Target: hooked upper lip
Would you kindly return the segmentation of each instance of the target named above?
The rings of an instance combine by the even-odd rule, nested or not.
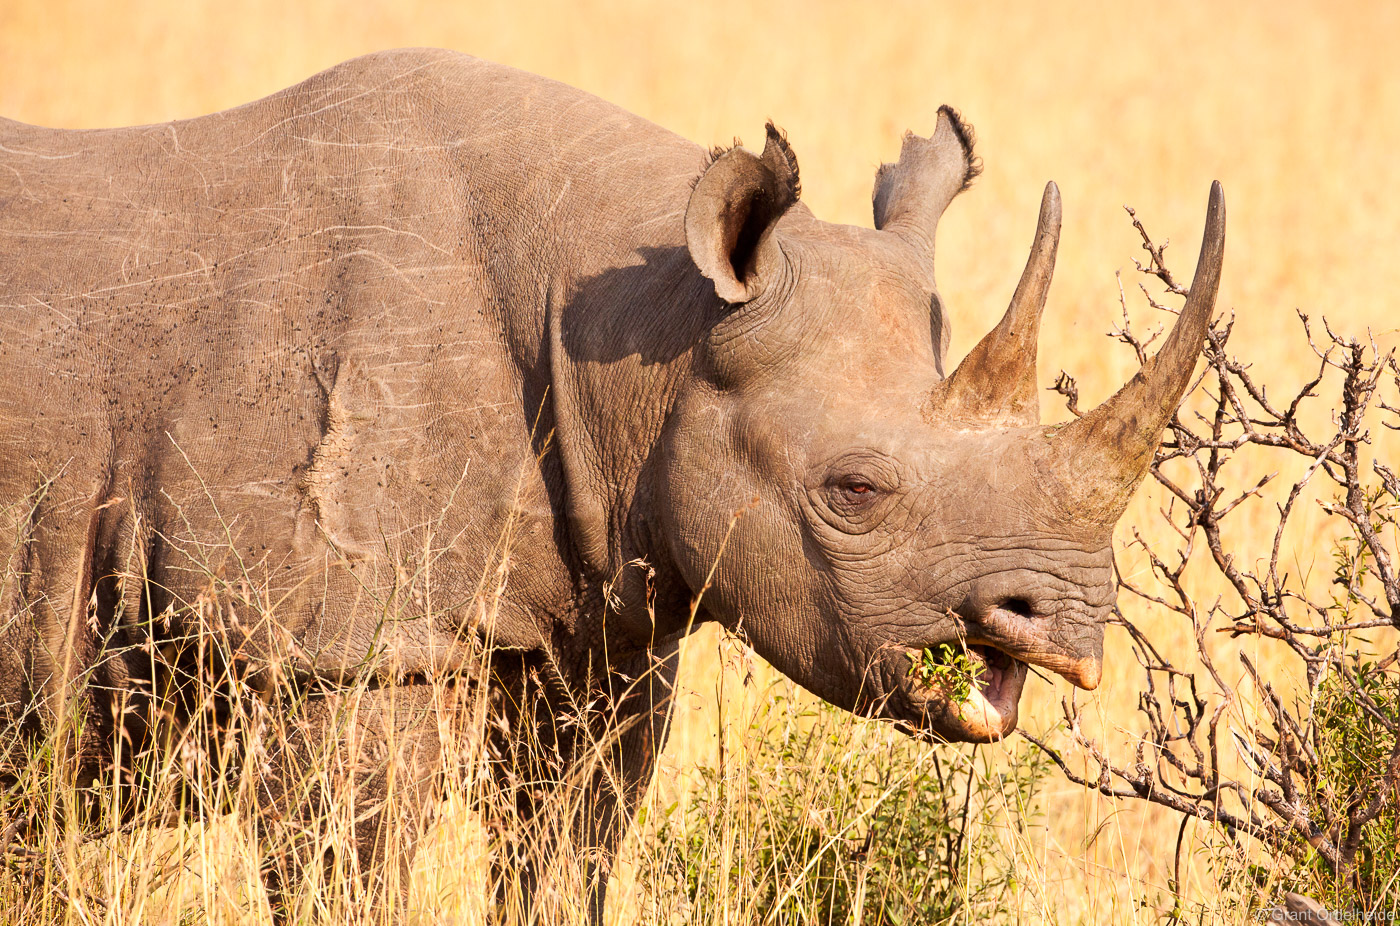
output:
[[[1000,651],[1019,661],[1044,668],[1061,676],[1077,687],[1086,690],[1097,689],[1102,677],[1101,638],[1098,648],[1067,646],[1059,638],[1046,631],[1064,618],[1055,618],[1015,608],[998,606],[990,609],[966,626],[965,634],[967,643],[984,645]]]

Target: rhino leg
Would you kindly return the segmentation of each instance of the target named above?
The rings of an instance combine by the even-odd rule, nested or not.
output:
[[[345,693],[319,693],[306,698],[288,724],[287,737],[273,748],[268,770],[259,783],[259,825],[264,851],[263,877],[277,922],[294,921],[293,897],[301,886],[320,879],[320,891],[346,891],[351,895],[344,908],[382,912],[387,905],[397,917],[407,907],[410,866],[439,798],[441,751],[439,736],[443,689],[427,684],[403,684]],[[358,885],[348,875],[358,869]]]
[[[527,707],[511,711],[494,729],[504,735],[493,745],[499,806],[514,811],[512,848],[497,855],[493,875],[500,917],[508,920],[513,906],[524,920],[578,895],[572,882],[554,886],[556,880],[573,878],[582,869],[591,921],[602,922],[608,880],[619,845],[629,829],[667,737],[679,651],[679,635],[613,664],[605,677],[587,685],[566,685],[554,665],[526,663],[498,676],[506,704]]]
[[[603,763],[593,757],[585,757],[583,761],[594,766],[587,798],[581,803],[584,811],[579,817],[581,844],[590,848],[589,899],[592,922],[602,924],[607,883],[620,844],[633,824],[638,807],[654,777],[656,761],[668,738],[679,654],[679,635],[623,665],[622,685],[614,685],[621,695],[616,707],[614,742]]]
[[[0,529],[14,544],[0,553],[0,715],[5,740],[0,753],[8,753],[18,745],[17,734],[50,736],[61,767],[73,776],[72,783],[80,790],[98,777],[112,732],[111,713],[100,706],[93,690],[110,683],[100,662],[103,629],[92,605],[99,564],[97,534],[106,482],[76,476],[66,481],[34,482],[26,495],[15,499],[8,486],[0,487]]]

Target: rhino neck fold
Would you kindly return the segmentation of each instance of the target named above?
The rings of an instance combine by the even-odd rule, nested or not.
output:
[[[548,291],[549,401],[553,420],[549,448],[559,454],[565,483],[564,506],[569,535],[589,583],[609,590],[606,620],[642,645],[681,628],[687,615],[668,613],[678,609],[658,605],[654,616],[647,607],[647,572],[654,569],[658,601],[686,597],[683,593],[667,594],[676,574],[653,512],[651,466],[681,378],[690,367],[691,350],[712,318],[713,290],[694,267],[683,246],[636,248],[627,264],[567,283],[556,281]]]

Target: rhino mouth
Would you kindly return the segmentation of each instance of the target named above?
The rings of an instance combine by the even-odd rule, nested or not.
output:
[[[910,667],[900,685],[916,715],[915,723],[921,729],[952,741],[988,742],[1005,738],[1016,728],[1019,700],[1028,671],[1027,664],[992,645],[983,643],[952,644],[942,643],[934,647],[905,649],[904,655]]]

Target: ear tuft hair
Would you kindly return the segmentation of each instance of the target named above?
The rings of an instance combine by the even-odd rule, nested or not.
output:
[[[711,146],[702,161],[699,172],[691,181],[690,186],[693,191],[703,175],[713,164],[730,151],[742,146],[742,140],[736,135],[729,146],[719,145]]]
[[[787,180],[793,201],[800,199],[801,183],[797,156],[788,142],[787,133],[775,125],[770,118],[766,123],[766,135],[765,154],[769,146],[786,161],[788,172]]]
[[[962,118],[958,110],[950,105],[944,104],[939,107],[938,113],[945,114],[949,117],[953,131],[965,153],[968,165],[960,190],[965,192],[982,172],[983,166],[982,159],[974,154],[976,139],[974,128]]]

